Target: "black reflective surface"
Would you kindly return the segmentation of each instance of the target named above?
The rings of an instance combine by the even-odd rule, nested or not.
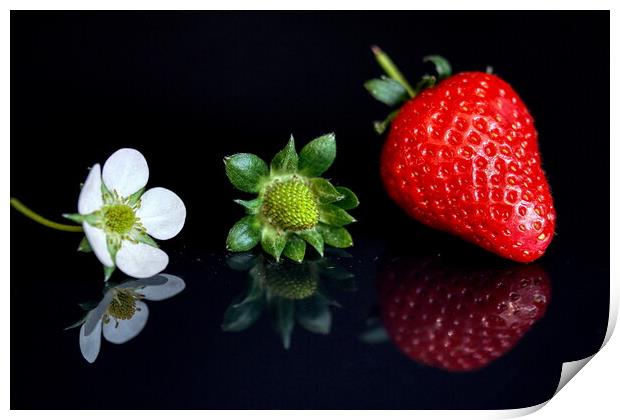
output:
[[[75,253],[81,235],[51,231],[11,212],[11,406],[19,408],[518,408],[548,400],[557,386],[562,362],[587,357],[599,348],[606,330],[609,298],[609,96],[608,13],[202,13],[13,13],[11,17],[11,194],[50,217],[74,210],[87,167],[104,160],[119,147],[135,147],[145,154],[151,169],[149,185],[169,187],[183,197],[189,213],[183,233],[161,245],[171,256],[165,272],[182,278],[186,288],[175,297],[151,304],[148,323],[137,337],[119,346],[104,340],[97,360],[91,365],[81,356],[77,329],[62,330],[85,315],[78,303],[100,299],[103,288],[101,266],[94,256]],[[483,69],[489,64],[519,92],[536,119],[544,165],[553,191],[558,217],[557,235],[545,256],[530,266],[509,263],[450,236],[432,231],[407,218],[383,193],[377,165],[381,143],[369,124],[387,111],[366,94],[361,83],[379,73],[367,47],[374,42],[384,47],[412,78],[426,70],[419,58],[429,53],[443,53],[457,70]],[[244,196],[228,185],[221,162],[224,155],[247,150],[269,159],[293,133],[301,144],[328,130],[337,132],[338,156],[328,175],[357,192],[362,204],[353,213],[359,222],[351,227],[356,246],[327,264],[352,274],[346,287],[334,287],[325,276],[315,284],[300,272],[284,274],[322,292],[330,303],[328,335],[324,305],[293,326],[288,350],[268,308],[242,331],[223,331],[226,309],[248,293],[249,270],[232,269],[223,245],[228,228],[243,212],[231,199]],[[395,344],[394,332],[409,333],[430,324],[387,325],[386,307],[398,294],[384,292],[383,282],[391,275],[412,281],[408,297],[420,286],[445,308],[452,324],[462,316],[449,302],[452,287],[470,289],[476,317],[484,314],[486,302],[496,302],[490,285],[517,283],[514,273],[540,283],[528,292],[532,323],[495,318],[487,334],[504,334],[505,349],[500,351],[478,337],[474,347],[485,359],[474,369],[456,372],[441,367],[435,346],[431,365]],[[424,288],[418,281],[446,284],[442,289]],[[591,74],[596,74],[594,87],[580,88]],[[311,297],[297,295],[293,306]],[[527,20],[527,32],[516,29]]]

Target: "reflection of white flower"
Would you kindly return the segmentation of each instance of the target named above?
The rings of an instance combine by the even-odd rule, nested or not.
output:
[[[160,301],[171,297],[182,291],[185,287],[184,281],[178,277],[166,274],[160,274],[151,278],[136,280],[131,280],[110,288],[105,293],[103,298],[94,309],[88,313],[81,327],[79,341],[82,355],[88,362],[93,363],[99,354],[101,343],[101,336],[102,332],[107,341],[117,344],[125,343],[139,334],[146,324],[149,313],[148,306],[142,300]]]
[[[82,188],[78,201],[78,218],[82,223],[88,241],[92,249],[105,268],[107,279],[115,266],[125,273],[136,278],[150,277],[162,271],[168,265],[168,255],[158,248],[153,238],[160,240],[166,240],[178,235],[184,224],[187,211],[182,200],[170,190],[158,187],[143,191],[149,176],[149,168],[143,155],[136,150],[124,148],[117,151],[109,157],[101,171],[99,163],[93,166]]]

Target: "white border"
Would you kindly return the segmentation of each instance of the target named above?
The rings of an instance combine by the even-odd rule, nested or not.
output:
[[[611,116],[618,115],[618,85],[615,79],[618,75],[618,55],[612,46],[618,47],[617,10],[613,1],[595,0],[584,1],[572,0],[557,1],[533,0],[509,1],[483,0],[467,1],[455,0],[413,1],[409,0],[355,1],[316,0],[291,3],[283,0],[233,0],[211,3],[196,0],[154,1],[144,2],[125,0],[91,1],[87,2],[74,1],[55,1],[51,9],[167,9],[192,10],[205,8],[216,9],[353,9],[417,9],[421,10],[474,9],[497,9],[501,10],[524,9],[574,10],[591,9],[611,10],[612,42],[611,71]],[[549,403],[545,409],[533,415],[539,418],[582,418],[586,415],[596,418],[609,418],[611,413],[617,413],[617,375],[620,371],[618,357],[620,350],[619,340],[613,339],[594,360],[591,369],[586,369],[578,381],[573,381]],[[2,136],[0,155],[1,192],[8,198],[10,182],[10,15],[8,9],[2,20],[4,24],[0,26],[2,55],[2,62],[0,66],[4,82],[0,88],[0,96],[3,100],[0,121]],[[4,331],[9,331],[10,323],[9,281],[10,275],[9,208],[6,204],[1,222],[4,239],[2,243],[2,265],[5,269],[3,288],[5,303],[1,308]],[[619,234],[617,222],[612,217],[611,224],[611,293],[610,323],[605,340],[607,344],[615,325],[618,309],[618,262],[620,257],[616,240]],[[503,418],[535,411],[546,404],[514,411],[419,411],[412,414],[430,418],[442,418],[446,416],[464,418]],[[20,418],[40,417],[70,419],[74,418],[82,420],[85,416],[109,420],[109,416],[122,419],[136,416],[136,412],[85,412],[77,411],[35,412],[10,412],[13,417]],[[275,412],[251,412],[252,417],[274,419],[292,415],[304,417],[318,415],[342,419],[350,416],[356,420],[361,417],[383,415],[387,413],[350,411],[344,412]],[[2,354],[0,396],[2,405],[9,410],[10,374],[9,334],[2,334],[0,350]],[[611,214],[619,214],[617,189],[612,187],[620,182],[618,165],[611,165]],[[51,1],[8,1],[9,9],[50,9]],[[612,118],[611,130],[611,149],[610,164],[618,161],[618,122]],[[211,411],[208,416],[225,417],[247,416],[247,412]],[[175,413],[194,418],[204,418],[204,413],[193,411]],[[410,420],[412,413],[389,411],[389,415]],[[168,418],[170,413],[149,411],[148,415],[153,417]],[[587,88],[587,80],[581,81],[576,80],[574,84]]]

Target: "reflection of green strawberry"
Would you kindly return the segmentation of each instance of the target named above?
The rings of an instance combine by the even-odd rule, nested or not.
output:
[[[325,287],[327,283],[339,288],[346,289],[354,286],[352,279],[353,275],[344,269],[336,262],[330,258],[323,258],[316,260],[306,260],[300,264],[287,261],[277,263],[268,261],[262,256],[255,256],[251,254],[237,254],[228,259],[229,265],[236,270],[249,272],[250,281],[247,292],[229,306],[225,314],[222,329],[235,332],[244,330],[256,322],[266,308],[270,312],[274,326],[280,335],[285,348],[289,347],[295,321],[308,331],[321,334],[328,334],[331,329],[331,305],[335,304],[326,294]]]
[[[534,323],[543,317],[550,299],[550,283],[544,271],[539,266],[520,266],[506,270],[487,269],[483,270],[451,266],[447,267],[441,259],[423,261],[399,260],[390,265],[380,274],[378,286],[382,319],[389,336],[401,351],[418,362],[450,371],[470,371],[482,368],[513,348]]]
[[[311,266],[307,264],[301,264],[286,266],[283,264],[268,264],[266,268],[266,286],[274,295],[293,300],[300,300],[312,296],[317,291],[318,285],[318,277],[313,271]]]
[[[231,228],[227,240],[227,249],[235,252],[248,251],[260,243],[264,251],[271,255],[279,262],[281,255],[298,262],[303,261],[307,242],[322,256],[325,244],[339,248],[352,247],[353,241],[345,226],[356,220],[346,212],[360,203],[354,193],[347,188],[334,186],[321,176],[332,164],[336,155],[336,143],[334,134],[328,134],[311,141],[297,154],[292,136],[286,147],[275,156],[269,166],[256,155],[244,153],[237,154],[224,158],[226,173],[233,186],[242,191],[259,194],[254,200],[236,200],[248,213]]]
[[[530,262],[542,256],[554,236],[556,215],[549,185],[541,165],[537,131],[528,109],[510,85],[495,75],[481,72],[468,72],[451,75],[451,68],[445,59],[437,56],[426,57],[437,65],[440,82],[427,75],[417,88],[412,88],[382,51],[375,49],[378,60],[390,77],[369,81],[366,86],[374,97],[389,105],[402,107],[390,115],[391,127],[381,155],[381,173],[386,190],[392,199],[412,217],[431,227],[452,233],[502,257],[521,262]],[[377,128],[385,129],[386,123],[380,123]]]

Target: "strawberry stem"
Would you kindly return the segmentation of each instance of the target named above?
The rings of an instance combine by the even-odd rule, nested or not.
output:
[[[14,198],[10,198],[10,203],[13,208],[25,216],[38,223],[53,229],[69,232],[82,232],[83,228],[80,226],[70,225],[58,223],[45,218],[27,207],[18,200]]]
[[[394,63],[387,54],[376,45],[371,47],[371,49],[378,63],[385,72],[387,76],[393,79],[401,84],[406,90],[410,97],[414,97],[416,94],[416,92]]]

